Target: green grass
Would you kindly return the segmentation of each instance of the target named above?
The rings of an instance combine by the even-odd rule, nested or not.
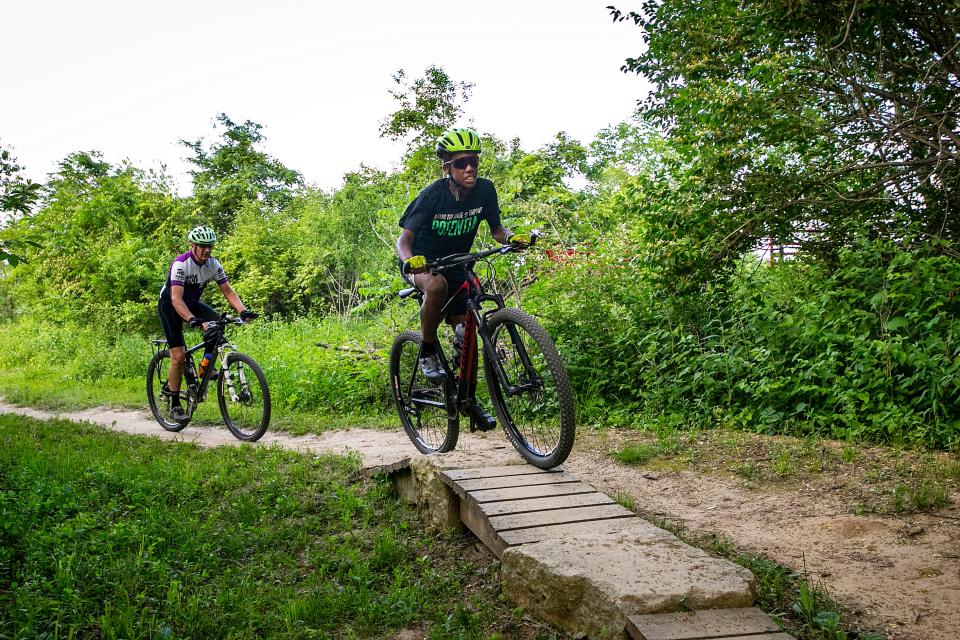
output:
[[[845,640],[856,638],[863,640],[884,640],[884,636],[870,632],[845,630],[842,624],[841,609],[822,585],[808,581],[804,575],[761,556],[738,552],[734,543],[726,537],[713,534],[697,536],[688,533],[682,522],[676,522],[660,517],[651,520],[654,524],[671,532],[687,543],[705,550],[713,555],[725,558],[750,570],[755,578],[754,587],[755,605],[780,621],[784,629],[800,640]]]
[[[420,530],[415,515],[395,499],[387,482],[358,480],[356,460],[334,456],[312,457],[275,448],[245,447],[203,450],[193,445],[134,437],[60,420],[47,422],[0,414],[0,617],[0,637],[13,639],[75,637],[120,638],[333,638],[390,637],[400,629],[413,628],[432,638],[550,637],[547,631],[519,627],[499,598],[494,564],[472,556],[466,541],[428,536]]]
[[[648,444],[640,444],[626,446],[612,452],[611,456],[618,462],[629,465],[642,465],[656,457],[658,454],[656,447]]]
[[[359,321],[346,325],[336,320],[320,321],[304,319],[293,322],[259,322],[242,328],[230,335],[240,349],[259,362],[266,373],[274,405],[272,428],[297,435],[353,426],[396,428],[396,417],[389,391],[386,355],[394,329],[383,324]],[[145,374],[152,352],[148,337],[131,334],[116,334],[83,326],[56,326],[25,317],[13,322],[0,322],[0,341],[6,348],[0,352],[0,396],[13,403],[48,409],[90,408],[96,405],[146,409]],[[219,422],[215,396],[211,394],[197,419]],[[318,342],[354,350],[348,351],[318,347]],[[198,339],[196,332],[190,332],[187,340]]]

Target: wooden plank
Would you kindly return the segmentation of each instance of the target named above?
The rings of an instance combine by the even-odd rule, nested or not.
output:
[[[556,469],[548,471],[526,464],[520,464],[516,465],[496,466],[491,467],[475,468],[440,471],[441,475],[445,476],[453,481],[481,478],[534,474],[555,473]]]
[[[479,505],[480,511],[488,517],[575,507],[614,503],[613,499],[599,491],[593,493],[577,494],[549,497],[538,497],[525,499],[485,503]]]
[[[527,499],[537,497],[547,497],[577,494],[596,493],[596,489],[589,485],[581,482],[575,483],[551,484],[476,491],[467,495],[471,501],[478,503]]]
[[[736,637],[746,637],[758,640],[760,635],[780,632],[780,628],[773,619],[756,607],[750,608],[707,610],[659,614],[628,616],[626,631],[636,640],[710,640],[721,637],[730,640]]]
[[[618,504],[606,504],[574,508],[560,509],[508,515],[488,518],[491,526],[496,532],[534,527],[539,527],[570,523],[586,523],[593,521],[614,518],[635,517],[634,513]]]
[[[455,484],[467,492],[504,488],[534,486],[536,485],[579,482],[576,477],[567,473],[547,473],[530,475],[469,479],[455,482]]]
[[[510,530],[497,533],[499,542],[505,547],[531,543],[552,539],[570,537],[578,535],[615,532],[622,530],[642,521],[635,517],[627,517],[576,523]]]
[[[460,500],[460,518],[462,523],[472,532],[499,558],[506,547],[499,539],[496,532],[491,526],[488,518],[480,512],[477,504],[464,500]]]

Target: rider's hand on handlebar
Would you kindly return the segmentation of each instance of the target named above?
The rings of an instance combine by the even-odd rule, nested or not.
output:
[[[529,247],[533,242],[532,234],[526,233],[510,233],[506,238],[506,243],[522,248]]]
[[[426,271],[426,258],[422,255],[415,255],[408,258],[403,261],[404,269],[407,273],[422,273]]]
[[[194,328],[203,327],[204,321],[196,316],[191,316],[188,321],[189,328]]]
[[[245,309],[239,313],[239,317],[241,320],[246,321],[252,320],[258,317],[259,314],[253,311]]]

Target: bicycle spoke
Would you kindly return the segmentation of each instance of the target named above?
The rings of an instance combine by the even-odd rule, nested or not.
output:
[[[231,432],[239,439],[251,441],[259,439],[265,431],[270,417],[270,398],[264,375],[257,365],[247,355],[234,353],[220,372],[218,383],[218,400],[223,418]]]
[[[163,428],[169,431],[180,431],[185,427],[188,421],[180,422],[173,421],[169,416],[172,404],[172,396],[164,390],[167,385],[170,362],[169,353],[166,349],[156,353],[147,368],[147,397],[149,406],[154,417]]]
[[[451,422],[446,406],[445,381],[430,382],[422,374],[418,364],[419,348],[419,334],[404,332],[395,342],[391,352],[391,373],[394,398],[402,424],[416,447],[423,453],[430,453],[451,450],[456,443],[457,433],[457,423]]]
[[[489,323],[495,356],[494,362],[485,362],[485,370],[494,405],[509,435],[521,454],[533,464],[548,467],[562,463],[572,446],[575,428],[572,395],[563,365],[549,337],[532,317],[514,309],[503,309]]]

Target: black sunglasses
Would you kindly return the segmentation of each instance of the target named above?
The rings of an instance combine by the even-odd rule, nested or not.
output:
[[[459,170],[465,170],[469,166],[477,168],[479,164],[479,156],[465,156],[449,162],[453,167]]]

